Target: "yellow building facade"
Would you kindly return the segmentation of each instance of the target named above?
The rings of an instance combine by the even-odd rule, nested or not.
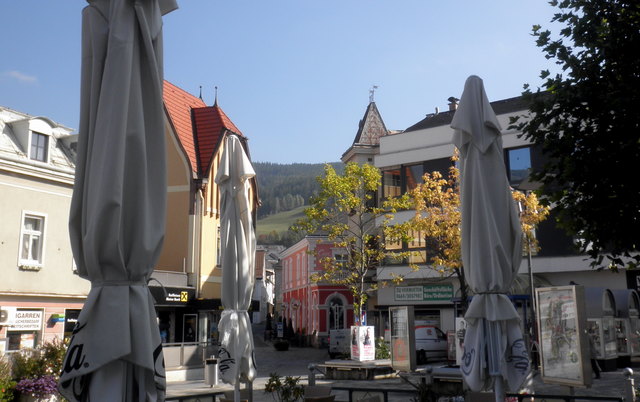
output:
[[[216,103],[208,107],[201,98],[194,96],[165,80],[164,87],[164,103],[166,115],[165,135],[167,147],[167,204],[166,231],[163,251],[156,266],[150,287],[157,303],[159,324],[164,342],[217,342],[217,325],[222,307],[220,302],[222,273],[220,267],[220,194],[214,180],[224,145],[224,138],[231,133],[240,137],[248,154],[245,137]],[[256,185],[254,180],[252,184],[254,207],[254,216],[257,204]]]

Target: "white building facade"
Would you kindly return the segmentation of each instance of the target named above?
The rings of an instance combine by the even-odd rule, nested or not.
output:
[[[74,273],[75,269],[69,238],[68,225],[69,211],[74,180],[76,135],[72,135],[72,130],[45,117],[35,117],[0,106],[0,215],[2,219],[0,230],[0,311],[0,353],[32,347],[55,338],[62,339],[69,336],[91,285]]]

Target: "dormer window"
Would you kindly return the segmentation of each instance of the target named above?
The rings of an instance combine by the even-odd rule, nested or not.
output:
[[[43,162],[47,162],[48,158],[48,151],[49,139],[47,135],[36,132],[32,132],[31,135],[30,151],[29,156],[30,159],[39,161]]]

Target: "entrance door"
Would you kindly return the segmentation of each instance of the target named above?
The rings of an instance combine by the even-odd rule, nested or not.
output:
[[[335,297],[330,300],[329,305],[329,329],[345,329],[345,310],[343,302],[340,298]]]
[[[197,314],[185,314],[183,317],[183,342],[196,342],[196,337],[198,325],[197,320]]]

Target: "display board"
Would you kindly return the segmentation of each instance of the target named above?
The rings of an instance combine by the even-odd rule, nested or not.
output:
[[[592,381],[592,375],[590,363],[589,341],[586,333],[586,323],[584,309],[584,289],[580,286],[561,286],[561,287],[536,288],[537,310],[537,319],[539,332],[541,367],[541,377],[544,383],[553,383],[571,386],[590,386]]]
[[[413,306],[401,306],[399,307],[390,307],[391,323],[391,334],[390,338],[391,344],[392,368],[396,370],[406,372],[410,372],[415,370],[416,366],[415,339],[414,310]]]

